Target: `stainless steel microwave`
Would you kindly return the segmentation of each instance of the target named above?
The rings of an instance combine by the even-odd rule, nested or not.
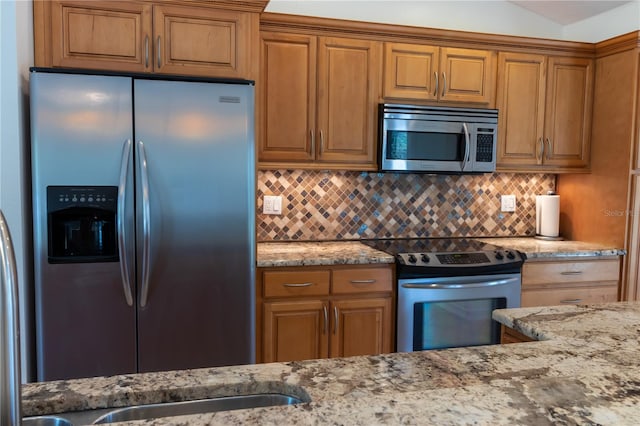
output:
[[[496,159],[498,110],[492,109],[459,108],[388,104],[379,104],[379,137],[380,171],[387,171],[445,173],[482,173],[495,171]]]

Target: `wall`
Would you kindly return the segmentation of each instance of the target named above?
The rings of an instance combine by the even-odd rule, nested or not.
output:
[[[411,0],[407,1],[395,0],[343,0],[339,1],[323,0],[307,0],[303,1],[285,0],[270,0],[265,10],[269,12],[297,14],[302,15],[385,23],[455,30],[559,39],[563,38],[562,26],[525,9],[504,0],[482,1],[423,1]]]
[[[640,29],[640,1],[636,0],[612,10],[590,18],[565,26],[563,30],[564,38],[571,40],[577,40],[596,43],[613,37]]]
[[[28,162],[29,155],[28,110],[28,69],[33,63],[33,42],[32,5],[31,1],[1,0],[0,5],[0,134],[0,205],[9,224],[16,256],[18,277],[20,288],[19,296],[20,302],[22,354],[22,371],[25,382],[31,375],[32,364],[29,358],[33,344],[32,321],[31,266],[28,253],[31,244],[30,227],[30,211],[29,171],[25,166]]]
[[[535,196],[555,189],[555,175],[497,173],[482,175],[465,175],[461,176],[330,171],[275,170],[258,172],[257,210],[257,241],[290,240],[320,240],[401,237],[442,237],[535,235]],[[283,216],[261,214],[263,194],[283,196]],[[516,194],[517,208],[515,213],[500,213],[500,195]]]

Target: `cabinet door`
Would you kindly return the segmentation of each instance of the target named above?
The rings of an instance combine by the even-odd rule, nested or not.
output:
[[[302,35],[263,32],[261,46],[261,84],[258,88],[258,126],[258,160],[262,162],[299,162],[315,160],[315,139],[316,71],[317,37]]]
[[[372,169],[376,169],[376,133],[377,123],[376,118],[381,66],[381,44],[377,42],[339,38],[322,37],[319,42],[318,71],[318,109],[317,113],[318,127],[315,138],[320,140],[317,149],[317,159],[322,162],[347,163],[357,163]]]
[[[355,299],[339,300],[332,302],[331,313],[333,317],[331,321],[331,353],[331,357],[343,357],[361,355],[370,355],[391,352],[391,298]]]
[[[457,48],[441,48],[440,61],[441,80],[438,89],[440,101],[469,102],[487,104],[491,104],[495,80],[495,75],[493,63],[493,53],[489,51]]]
[[[154,53],[153,61],[156,72],[175,74],[241,78],[247,76],[249,72],[251,14],[247,13],[207,8],[200,8],[176,6],[156,6],[154,8]]]
[[[515,168],[525,166],[535,166],[542,163],[542,149],[544,125],[544,117],[546,78],[546,56],[531,54],[505,53],[501,52],[498,56],[497,101],[496,106],[499,111],[498,147],[497,152],[497,167],[506,168]]]
[[[548,165],[575,168],[584,168],[589,166],[593,81],[593,61],[587,59],[555,57],[549,57],[548,76],[546,102],[545,131],[545,154],[544,163]]]
[[[152,69],[150,54],[151,32],[152,26],[151,5],[138,3],[109,1],[62,1],[51,2],[51,58],[53,67],[70,67],[124,71],[144,72]]]
[[[263,337],[263,362],[279,362],[308,359],[328,358],[328,304],[320,300],[311,300],[309,301],[275,302],[268,302],[264,304]]]
[[[438,68],[439,64],[439,48],[432,46],[397,43],[385,43],[384,64],[384,80],[383,97],[390,98],[420,100],[436,100],[438,94],[436,86],[439,81]]]

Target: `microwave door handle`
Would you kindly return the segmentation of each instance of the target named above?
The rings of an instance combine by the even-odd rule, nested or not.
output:
[[[467,167],[470,148],[470,137],[468,127],[466,123],[462,123],[465,136],[465,150],[463,159],[462,164],[462,170],[460,171],[464,171]]]

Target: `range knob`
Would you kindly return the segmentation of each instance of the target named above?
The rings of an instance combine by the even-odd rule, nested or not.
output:
[[[411,254],[408,257],[408,259],[410,263],[414,263],[414,265],[417,261],[417,257],[416,259],[415,255]]]
[[[513,252],[509,251],[507,251],[506,257],[509,259],[515,259],[515,256]]]
[[[421,257],[421,261],[424,263],[429,263],[430,259],[426,254],[422,254]]]
[[[495,254],[495,258],[499,260],[502,260],[504,257],[502,253],[498,251]]]

